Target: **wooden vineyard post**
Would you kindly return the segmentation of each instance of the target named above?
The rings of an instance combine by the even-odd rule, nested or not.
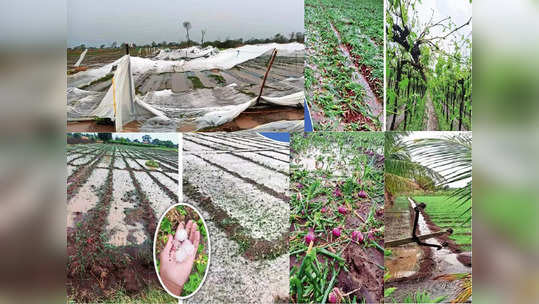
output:
[[[385,247],[395,247],[409,243],[411,243],[415,242],[414,238],[410,237],[409,238],[405,238],[396,240],[389,241],[384,243]],[[451,233],[452,235],[452,231],[453,230],[449,229],[448,230],[440,231],[433,233],[425,235],[418,236],[417,238],[420,240],[425,240],[439,236],[446,234],[450,235]]]
[[[277,53],[277,49],[274,49],[272,53],[272,55],[269,62],[268,67],[265,73],[261,86],[260,91],[256,100],[256,103],[254,104],[258,105],[261,97],[262,95],[263,89],[265,85],[266,80],[270,70],[275,58]]]

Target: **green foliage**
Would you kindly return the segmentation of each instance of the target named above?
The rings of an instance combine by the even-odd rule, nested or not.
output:
[[[388,192],[392,194],[404,193],[414,189],[418,181],[430,187],[434,184],[443,181],[443,176],[436,171],[424,165],[412,160],[409,148],[409,143],[403,141],[403,137],[408,133],[398,132],[385,132],[385,146],[384,150],[385,156],[385,187]]]
[[[161,224],[160,230],[161,230],[167,233],[168,234],[173,234],[172,225],[170,221],[166,216],[162,221]]]
[[[313,51],[306,57],[305,80],[306,98],[308,103],[314,107],[317,113],[329,119],[316,120],[314,126],[315,130],[335,130],[335,124],[340,124],[347,130],[381,130],[381,123],[378,118],[371,115],[371,111],[365,101],[365,94],[363,86],[356,81],[351,81],[356,78],[357,69],[368,70],[367,77],[373,85],[372,89],[379,97],[383,96],[383,2],[371,0],[364,1],[324,0],[320,1],[308,0],[305,4],[305,27],[307,31],[306,47]]]
[[[205,227],[203,222],[202,219],[199,219],[197,222],[198,227],[200,234],[204,237],[208,236],[207,235],[206,227]]]
[[[432,221],[440,227],[444,228],[451,228],[454,230],[452,235],[448,237],[460,245],[470,246],[472,242],[471,225],[462,222],[462,218],[467,218],[471,217],[471,210],[472,202],[469,200],[463,203],[455,201],[451,196],[443,195],[433,195],[429,196],[415,196],[412,198],[418,202],[423,202],[427,205],[425,211],[430,217]]]
[[[302,262],[300,266],[294,265],[290,271],[290,292],[293,302],[303,302],[324,303],[335,284],[335,279],[341,271],[349,271],[347,263],[343,258],[343,250],[349,245],[351,231],[359,231],[364,234],[371,230],[376,241],[383,238],[383,222],[375,217],[377,209],[382,206],[384,201],[383,158],[381,153],[384,142],[383,132],[315,132],[302,134],[294,133],[291,137],[291,146],[292,156],[290,173],[292,189],[297,192],[290,199],[290,219],[292,227],[289,245],[290,255]],[[347,220],[348,215],[343,215],[337,211],[339,206],[346,206],[350,212],[366,212],[358,210],[358,205],[369,207],[367,214],[362,215],[365,222],[356,226],[350,224]],[[317,242],[307,255],[308,245],[305,241],[305,237],[311,227],[317,239],[330,242],[324,246]],[[383,252],[385,251],[376,242],[368,240],[363,244],[364,248],[374,247]],[[341,238],[330,237],[332,229],[341,227]],[[358,299],[350,295],[344,298],[345,303],[355,303]],[[359,199],[358,194],[362,190],[369,194],[367,199]],[[302,166],[303,160],[307,163],[315,162],[315,168]],[[325,249],[330,245],[334,252]]]
[[[217,83],[218,84],[226,84],[226,81],[223,76],[222,76],[218,74],[209,74],[208,76],[214,79]]]
[[[155,168],[159,168],[159,163],[157,161],[153,160],[147,160],[145,163],[146,166]]]
[[[175,207],[179,214],[183,215],[183,216],[187,215],[187,211],[185,210],[185,206],[183,205],[179,205]]]
[[[191,81],[194,89],[197,89],[206,88],[199,78],[195,76],[188,76],[187,78]]]
[[[388,96],[386,103],[389,114],[397,113],[399,115],[406,113],[405,121],[396,126],[391,127],[392,121],[388,121],[388,128],[395,130],[425,130],[426,112],[425,104],[427,96],[433,103],[438,124],[438,130],[457,130],[461,124],[461,130],[471,130],[472,99],[472,59],[470,55],[472,47],[471,39],[460,35],[456,32],[451,35],[452,30],[457,28],[448,20],[420,20],[416,6],[421,4],[420,0],[402,1],[389,1],[386,13],[386,22],[388,30],[387,57],[386,63]],[[446,47],[443,41],[453,40],[453,48]],[[430,30],[435,27],[440,30],[435,33]]]
[[[471,202],[472,194],[472,137],[470,133],[462,133],[457,135],[451,136],[444,138],[422,139],[417,141],[409,146],[409,150],[414,153],[423,160],[424,164],[436,170],[443,170],[444,180],[441,185],[448,185],[454,183],[461,183],[467,181],[466,185],[462,188],[454,190],[451,196],[460,206],[464,205],[468,202]],[[466,218],[466,222],[471,220],[471,214]],[[471,203],[467,210],[471,212]]]
[[[433,299],[427,291],[419,291],[417,292],[409,295],[401,302],[406,303],[439,303],[443,301],[447,298],[447,296],[443,296]]]
[[[197,272],[194,273],[190,275],[188,280],[183,287],[182,296],[186,296],[192,293],[197,289],[201,282],[203,277]]]
[[[394,287],[389,287],[384,289],[384,297],[388,297],[398,288]]]
[[[108,142],[112,140],[112,133],[99,133],[98,132],[97,137],[104,142]]]

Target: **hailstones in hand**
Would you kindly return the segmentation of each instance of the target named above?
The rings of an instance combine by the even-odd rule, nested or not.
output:
[[[182,242],[186,240],[187,238],[187,231],[185,229],[181,229],[176,233],[175,238],[175,240]]]
[[[175,260],[180,263],[186,260],[189,256],[193,254],[194,250],[194,246],[193,245],[189,239],[187,239],[187,231],[184,229],[180,229],[176,234],[174,238],[175,238]]]

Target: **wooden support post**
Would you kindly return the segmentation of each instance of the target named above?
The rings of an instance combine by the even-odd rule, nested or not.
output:
[[[406,244],[415,242],[415,240],[411,237],[407,237],[409,238],[405,238],[386,242],[384,244],[385,247],[395,247]],[[444,231],[439,231],[434,233],[418,236],[419,241],[420,240],[424,240],[447,234],[449,235],[452,234],[452,229],[448,229]]]
[[[277,53],[277,49],[274,49],[268,65],[267,71],[265,73],[260,90],[260,91],[255,104],[258,105],[261,97],[262,95],[263,89],[265,85],[266,79],[268,75],[275,58]]]

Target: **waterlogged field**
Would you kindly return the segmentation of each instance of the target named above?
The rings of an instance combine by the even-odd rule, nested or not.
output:
[[[305,80],[306,97],[311,110],[314,130],[382,130],[383,116],[383,1],[371,0],[338,1],[328,0],[305,0],[306,57]]]
[[[67,283],[68,297],[76,301],[119,300],[125,295],[137,297],[143,296],[153,287],[160,288],[153,265],[152,250],[152,242],[158,219],[169,206],[178,202],[178,154],[177,150],[98,143],[99,144],[67,145],[67,252],[68,256],[67,271]]]
[[[184,202],[195,206],[201,213],[206,222],[211,239],[211,261],[206,281],[200,290],[189,301],[196,303],[212,302],[237,303],[255,303],[288,302],[288,257],[287,252],[289,220],[289,144],[271,140],[255,133],[198,133],[183,135],[183,190]]]
[[[321,132],[319,133],[293,134],[291,141],[291,180],[290,187],[293,192],[290,202],[290,234],[289,239],[290,261],[290,295],[293,303],[330,302],[354,303],[363,301],[378,303],[382,297],[384,265],[384,236],[383,215],[384,193],[384,165],[383,148],[384,138],[382,133],[341,133]]]
[[[438,196],[414,196],[413,199],[418,202],[424,202],[428,207],[423,211],[428,215],[425,217],[428,224],[431,224],[431,230],[436,230],[452,228],[454,233],[448,237],[452,240],[456,243],[455,249],[463,251],[471,251],[472,246],[471,221],[466,222],[466,219],[471,216],[471,202],[467,202],[461,205],[453,200],[456,199],[443,195]]]

